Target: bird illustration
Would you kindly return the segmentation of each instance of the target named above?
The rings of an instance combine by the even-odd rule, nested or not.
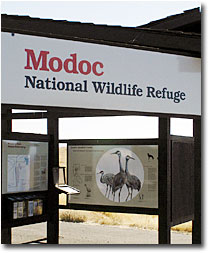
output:
[[[128,161],[131,159],[135,160],[134,158],[128,155],[126,156],[125,171],[127,178],[126,184],[128,191],[128,195],[126,199],[127,202],[128,199],[130,195],[130,199],[132,199],[133,190],[137,190],[140,191],[141,187],[141,182],[137,176],[133,175],[130,174],[128,170]]]
[[[89,187],[85,184],[84,185],[86,188],[86,197],[90,197],[91,195],[91,188]]]
[[[81,184],[83,180],[82,179],[80,175],[80,165],[75,164],[73,168],[73,175],[74,173],[73,181],[74,185],[76,185]]]
[[[106,184],[106,189],[105,198],[107,194],[107,192],[108,192],[108,196],[106,197],[110,198],[109,197],[113,183],[114,174],[112,173],[110,173],[104,174],[104,171],[103,170],[98,173],[96,174],[101,174],[100,182],[103,184]],[[109,193],[108,191],[109,190]]]
[[[113,202],[115,199],[115,194],[118,189],[119,191],[119,203],[120,201],[120,196],[122,188],[126,182],[127,181],[127,177],[125,172],[122,167],[121,160],[121,152],[119,151],[117,151],[111,154],[115,154],[118,155],[119,161],[119,166],[120,172],[115,175],[113,179],[112,191],[113,195]]]

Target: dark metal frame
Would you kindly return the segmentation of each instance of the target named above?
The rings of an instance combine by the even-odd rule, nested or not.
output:
[[[86,205],[87,210],[120,212],[152,214],[156,214],[159,215],[159,244],[170,244],[170,229],[172,225],[171,220],[171,182],[170,159],[171,156],[170,141],[175,138],[170,135],[170,117],[165,115],[162,117],[158,114],[155,116],[159,117],[159,138],[153,142],[159,144],[159,160],[158,181],[160,182],[158,190],[158,195],[159,209],[144,209],[121,207],[121,208],[109,206],[105,207],[101,206]],[[194,187],[195,191],[194,202],[193,237],[193,244],[201,244],[201,198],[200,200],[201,192],[201,155],[200,151],[201,145],[201,117],[197,116],[193,118],[194,132],[194,140],[195,154],[194,158],[195,162],[195,168]],[[58,244],[59,222],[58,212],[59,208],[58,199],[58,193],[55,188],[53,182],[53,175],[49,172],[48,216],[47,221],[47,239],[48,243]],[[66,143],[67,140],[58,140],[58,121],[60,108],[58,111],[47,108],[48,130],[48,135],[51,136],[50,140],[49,165],[49,169],[58,166],[58,147],[59,143]],[[4,134],[1,135],[6,137],[14,135],[11,131],[11,125],[7,122],[11,122],[12,115],[10,113],[6,116],[5,112],[10,112],[12,106],[7,106],[2,106],[3,119],[2,123],[4,126],[2,129]],[[74,108],[74,116],[99,116],[101,111],[96,114],[97,110],[85,110],[79,109],[77,113]],[[2,243],[6,243],[12,239],[8,239],[10,232],[4,230],[4,237],[7,239],[2,239]],[[79,204],[74,204],[71,208],[78,209],[84,209],[84,206]],[[72,111],[70,107],[68,115],[68,110],[66,108],[65,117],[71,117]],[[119,144],[125,141],[115,140],[109,144],[115,143]],[[108,144],[111,140],[103,140],[103,144]],[[19,138],[25,134],[14,133]],[[151,139],[149,140],[144,140],[145,144],[151,143]],[[99,139],[94,142],[100,144]],[[24,118],[22,114],[21,114],[20,118]],[[29,118],[26,113],[25,118]],[[44,116],[39,114],[40,118]],[[125,113],[121,112],[121,116]],[[131,141],[135,143],[135,139]],[[137,139],[136,143],[140,143]],[[62,208],[70,208],[66,207],[62,206]],[[63,117],[62,112],[60,117]],[[175,115],[171,115],[172,118]],[[86,142],[88,145],[88,140]]]

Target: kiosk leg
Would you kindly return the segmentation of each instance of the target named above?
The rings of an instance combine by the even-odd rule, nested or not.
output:
[[[158,195],[159,217],[159,244],[170,244],[170,230],[171,224],[170,226],[171,204],[171,182],[170,159],[170,118],[159,118],[159,136],[158,165]]]
[[[5,222],[5,211],[7,216],[7,210],[4,210],[5,207],[3,202],[2,195],[1,196],[1,205],[2,203],[1,210],[1,244],[11,244],[11,227],[6,224],[4,224]],[[7,119],[7,116],[12,113],[11,109],[9,107],[2,105],[1,106],[1,132],[2,138],[3,140],[4,133],[11,133],[12,129],[12,121]]]
[[[2,226],[1,231],[1,244],[11,244],[11,227],[7,227],[3,228]]]
[[[195,244],[201,244],[201,120],[200,118],[198,119],[194,119],[193,122],[194,142],[194,216],[192,234],[192,243]]]
[[[49,178],[48,183],[49,181],[48,198],[48,208],[47,213],[48,211],[47,232],[47,243],[50,244],[58,244],[59,242],[58,237],[59,239],[59,205],[58,207],[59,196],[54,186],[53,177],[53,167],[57,167],[59,162],[58,155],[58,119],[56,118],[48,118],[48,135],[52,135],[52,140],[50,141],[49,156],[49,162],[50,160],[49,167],[50,171],[49,172]]]

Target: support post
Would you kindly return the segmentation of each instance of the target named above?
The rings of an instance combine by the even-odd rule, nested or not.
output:
[[[194,145],[194,216],[192,232],[192,243],[195,244],[201,244],[201,118],[199,118],[193,120],[193,125]]]
[[[1,226],[1,244],[11,244],[11,239],[12,241],[11,234],[11,227],[7,226],[8,227]]]
[[[159,244],[170,244],[170,240],[171,216],[171,168],[170,164],[171,160],[171,156],[170,133],[170,117],[166,118],[159,118],[159,138],[158,161],[158,196],[159,218]]]
[[[59,202],[58,204],[59,199],[59,195],[54,186],[53,175],[53,167],[58,167],[59,162],[58,143],[58,118],[52,116],[54,114],[49,112],[48,123],[48,135],[50,136],[49,153],[49,164],[48,197],[48,206],[47,210],[48,214],[47,227],[47,243],[50,244],[58,244],[59,242]]]
[[[11,117],[12,111],[10,107],[9,109],[9,107],[5,105],[1,105],[1,128],[2,138],[4,133],[11,133],[12,131],[12,122],[11,118],[13,117]]]
[[[4,203],[3,195],[1,193],[1,244],[11,244],[12,236],[11,234],[12,232],[11,226],[9,225],[7,217],[8,217],[8,210],[5,210],[6,206]],[[1,105],[1,133],[2,139],[4,138],[4,134],[9,133],[11,133],[12,129],[12,123],[10,115],[11,114],[11,110],[8,106],[4,105]]]

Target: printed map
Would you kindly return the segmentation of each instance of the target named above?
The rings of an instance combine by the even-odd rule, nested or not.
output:
[[[8,155],[8,165],[7,184],[7,191],[10,192],[14,192],[25,191],[29,190],[30,186],[30,156],[28,155]]]

